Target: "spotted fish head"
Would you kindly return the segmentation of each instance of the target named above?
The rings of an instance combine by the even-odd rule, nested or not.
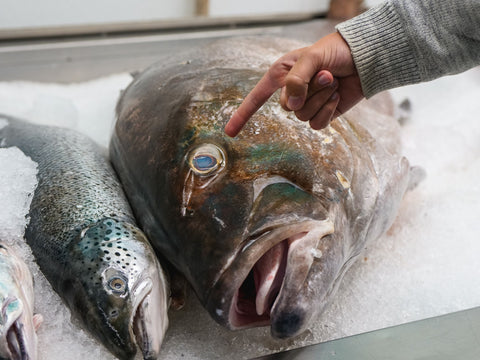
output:
[[[132,359],[139,347],[145,359],[156,359],[168,324],[167,314],[168,296],[165,277],[153,251],[142,232],[137,228],[126,222],[111,218],[106,218],[88,227],[81,232],[79,240],[72,243],[69,249],[70,253],[67,260],[66,269],[69,274],[62,285],[68,303],[75,313],[80,315],[82,323],[114,354],[121,359]]]
[[[0,358],[4,359],[35,359],[37,350],[37,340],[35,331],[41,323],[42,319],[40,315],[33,315],[33,287],[32,276],[27,266],[12,249],[3,244],[0,244]]]
[[[111,157],[142,226],[158,250],[184,274],[214,319],[232,329],[270,325],[274,336],[282,338],[294,336],[306,329],[311,318],[324,308],[349,256],[349,244],[333,235],[337,224],[345,220],[335,214],[341,212],[341,200],[348,194],[352,175],[352,155],[340,135],[332,128],[316,132],[283,111],[274,98],[252,117],[238,137],[231,139],[224,134],[224,126],[244,97],[260,78],[263,73],[245,69],[202,69],[189,64],[184,70],[151,68],[137,78],[124,93],[117,107],[118,119],[111,145]]]

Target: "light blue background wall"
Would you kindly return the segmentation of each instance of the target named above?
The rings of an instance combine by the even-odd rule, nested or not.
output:
[[[79,25],[124,22],[144,21],[185,18],[195,16],[195,0],[66,0],[0,0],[0,29],[14,29],[36,27],[46,27],[68,25]],[[328,9],[329,0],[210,0],[210,16],[275,15],[273,14],[320,12]]]

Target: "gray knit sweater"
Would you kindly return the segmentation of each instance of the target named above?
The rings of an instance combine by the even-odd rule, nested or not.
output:
[[[459,73],[480,64],[480,0],[389,0],[352,19],[338,25],[337,30],[350,46],[353,58],[360,77],[364,94],[368,98],[383,90],[405,85],[428,81],[444,75]]]

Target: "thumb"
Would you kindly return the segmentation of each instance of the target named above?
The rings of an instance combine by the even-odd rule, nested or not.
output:
[[[317,73],[320,69],[312,60],[311,55],[306,49],[304,52],[290,70],[285,79],[285,85],[286,105],[291,111],[296,111],[302,108],[305,102],[307,96],[309,84],[311,80]]]

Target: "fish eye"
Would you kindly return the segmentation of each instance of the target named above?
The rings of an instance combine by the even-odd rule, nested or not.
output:
[[[225,163],[225,159],[223,151],[217,146],[213,144],[204,144],[194,149],[190,154],[188,158],[188,162],[191,169],[198,175],[203,176],[210,175],[224,167]]]
[[[124,294],[126,291],[127,285],[126,280],[118,276],[114,276],[116,277],[112,277],[108,282],[109,287],[114,293],[119,294]]]

